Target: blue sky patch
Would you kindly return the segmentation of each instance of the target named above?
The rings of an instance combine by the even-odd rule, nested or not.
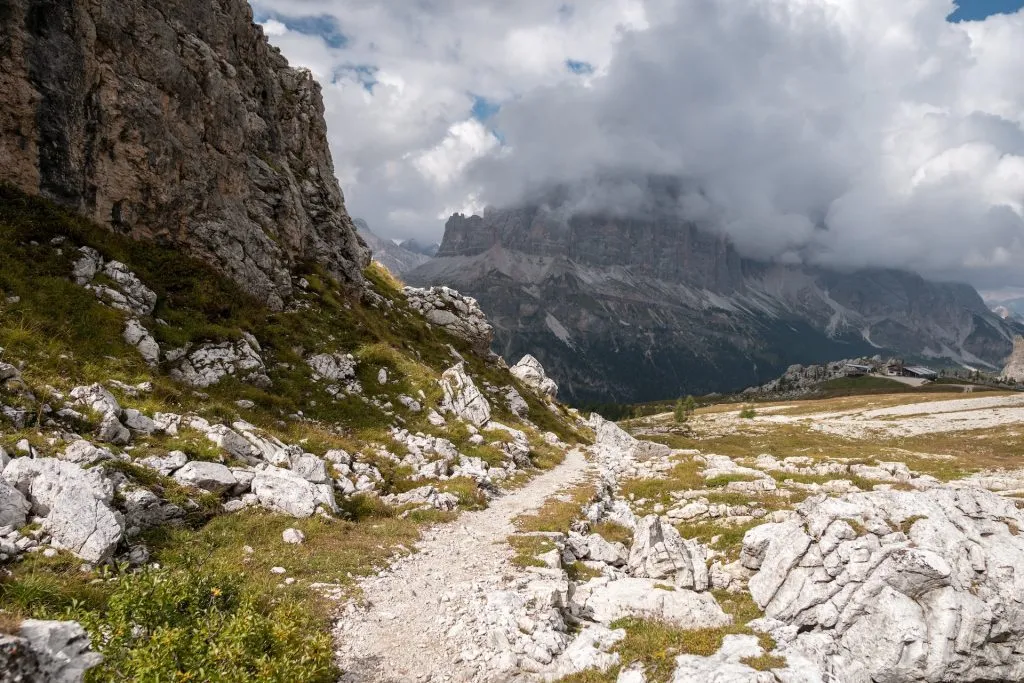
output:
[[[379,71],[378,67],[362,64],[344,64],[335,69],[333,75],[332,82],[336,82],[345,77],[349,77],[353,78],[361,83],[364,89],[371,93],[373,92],[373,88],[378,82],[375,74]]]
[[[567,59],[565,63],[567,69],[573,73],[581,75],[588,75],[594,73],[594,68],[592,64],[588,62],[570,59]]]
[[[994,14],[1018,12],[1024,5],[1024,0],[957,0],[957,9],[948,17],[949,21],[954,22],[980,20]]]
[[[473,98],[474,102],[472,109],[472,116],[483,123],[495,115],[501,108],[500,104],[483,97],[470,93]]]
[[[273,19],[283,24],[290,30],[309,35],[316,35],[321,37],[329,47],[338,49],[344,47],[348,43],[348,38],[343,32],[337,19],[329,15],[301,16],[291,16],[272,12],[254,17],[258,23],[264,23],[269,19]]]

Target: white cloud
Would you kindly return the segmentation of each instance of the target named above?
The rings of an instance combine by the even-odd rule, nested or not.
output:
[[[336,167],[354,214],[365,216],[382,235],[439,237],[439,213],[450,208],[514,200],[534,186],[616,172],[676,174],[692,188],[683,202],[687,213],[725,229],[745,252],[759,256],[840,265],[912,266],[934,276],[967,277],[981,286],[1024,285],[1024,99],[1024,11],[964,24],[947,23],[953,0],[611,0],[599,3],[556,0],[436,0],[430,3],[381,3],[368,0],[255,0],[257,15],[277,10],[277,19],[266,24],[269,35],[293,62],[311,67],[323,83]],[[286,29],[288,14],[333,15],[347,40],[337,48],[321,38]],[[483,124],[471,118],[476,96],[501,105],[501,111]],[[589,64],[589,74],[573,74],[566,60]],[[601,195],[628,198],[636,192],[609,193],[603,184]]]

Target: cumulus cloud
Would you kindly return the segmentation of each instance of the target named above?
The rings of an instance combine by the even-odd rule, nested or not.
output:
[[[589,200],[624,207],[650,196],[627,182],[612,191],[609,178],[679,177],[679,211],[729,234],[743,252],[756,257],[843,266],[906,266],[933,276],[967,279],[982,287],[1024,286],[1024,115],[1024,11],[975,22],[949,23],[953,0],[624,0],[604,3],[498,2],[373,3],[359,0],[308,0],[298,5],[306,16],[334,16],[347,40],[340,46],[290,28],[286,15],[297,4],[260,0],[255,4],[273,23],[271,39],[294,61],[311,66],[324,83],[335,162],[354,213],[368,216],[384,234],[438,236],[440,213],[453,207],[509,203],[556,183],[592,182]]]

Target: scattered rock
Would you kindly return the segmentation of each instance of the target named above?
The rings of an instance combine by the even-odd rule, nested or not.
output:
[[[728,625],[731,621],[710,594],[659,586],[658,581],[644,578],[627,578],[612,580],[606,577],[599,577],[577,587],[571,599],[573,613],[582,618],[604,624],[608,624],[618,619],[632,616],[660,620],[687,629],[711,628]]]
[[[706,549],[698,542],[682,538],[677,530],[669,524],[663,524],[657,515],[650,515],[640,520],[635,530],[628,562],[629,570],[632,576],[669,580],[678,587],[704,592],[709,586]]]
[[[243,338],[235,342],[225,342],[217,344],[205,344],[187,353],[177,366],[170,371],[172,377],[192,387],[205,388],[217,383],[226,376],[234,376],[243,381],[261,387],[270,387],[270,380],[266,373],[266,368],[260,354],[260,346],[253,335],[244,332]]]
[[[353,356],[349,354],[335,354],[321,354],[310,357],[306,362],[318,377],[326,381],[337,382],[353,379],[356,375],[356,362]]]
[[[464,363],[459,363],[442,373],[441,384],[444,395],[442,408],[471,424],[481,428],[490,420],[491,412],[490,405],[487,400],[475,385],[471,377],[465,372]]]
[[[289,544],[300,545],[304,543],[306,538],[303,532],[294,528],[288,528],[283,531],[282,536],[283,543]]]
[[[295,473],[278,467],[269,466],[256,473],[251,485],[251,489],[263,507],[299,518],[310,517],[321,507],[331,512],[336,512],[333,489],[329,484],[313,484]]]
[[[556,395],[558,388],[556,383],[548,377],[542,365],[534,356],[527,354],[520,361],[510,368],[510,372],[516,377],[542,395],[553,399]]]
[[[17,458],[8,465],[0,476],[29,500],[32,514],[44,518],[43,527],[52,536],[51,545],[69,550],[88,562],[98,562],[109,558],[123,535],[123,519],[110,506],[113,496],[113,486],[98,470],[84,470],[76,464],[51,458]]]
[[[126,343],[136,348],[147,364],[151,366],[155,366],[159,363],[160,357],[160,347],[152,336],[139,320],[132,318],[126,322],[125,329],[123,333],[123,337]]]
[[[101,663],[104,658],[99,654],[91,651],[88,634],[76,621],[43,621],[30,619],[22,622],[16,636],[0,634],[0,680],[12,682],[81,683],[87,670]]]
[[[491,355],[490,347],[493,339],[493,329],[475,299],[465,296],[454,290],[447,287],[432,287],[428,289],[405,287],[403,291],[411,308],[419,312],[432,324],[443,328],[452,334],[469,342],[477,354],[486,357]]]
[[[235,486],[237,481],[229,468],[222,464],[198,461],[193,461],[186,464],[172,474],[174,479],[180,483],[214,493],[222,493]]]
[[[1006,609],[1019,598],[1018,569],[1024,562],[1024,514],[1007,498],[979,489],[935,487],[925,491],[877,491],[811,501],[798,507],[796,520],[752,529],[744,539],[743,565],[760,570],[749,581],[750,592],[768,616],[800,630],[788,647],[795,652],[818,653],[822,670],[846,671],[857,680],[972,680],[1013,680],[1024,668],[1024,654],[1004,645],[1024,638],[1024,610]],[[822,637],[829,643],[822,651]]]

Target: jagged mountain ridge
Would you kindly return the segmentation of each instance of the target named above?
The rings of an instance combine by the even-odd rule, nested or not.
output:
[[[377,235],[365,220],[357,218],[354,222],[358,232],[372,252],[372,258],[378,261],[394,274],[401,275],[427,262],[431,258],[427,255],[406,249],[402,244],[396,244]]]
[[[586,401],[649,401],[685,393],[733,390],[767,381],[793,363],[810,363],[886,351],[949,362],[998,367],[1010,351],[1013,326],[991,313],[975,290],[965,284],[928,282],[916,274],[892,270],[841,271],[766,263],[742,257],[726,238],[670,215],[635,218],[576,213],[541,205],[486,211],[484,216],[452,216],[437,258],[406,275],[412,284],[449,284],[478,299],[495,326],[496,350],[509,359],[533,352],[560,383],[564,397]]]
[[[0,158],[0,181],[58,202],[119,233],[178,245],[228,274],[248,291],[281,308],[293,289],[289,271],[300,262],[318,261],[340,280],[359,289],[369,257],[345,209],[328,148],[320,87],[308,71],[292,69],[277,49],[270,46],[245,0],[155,2],[151,0],[45,3],[11,0],[0,13]]]

